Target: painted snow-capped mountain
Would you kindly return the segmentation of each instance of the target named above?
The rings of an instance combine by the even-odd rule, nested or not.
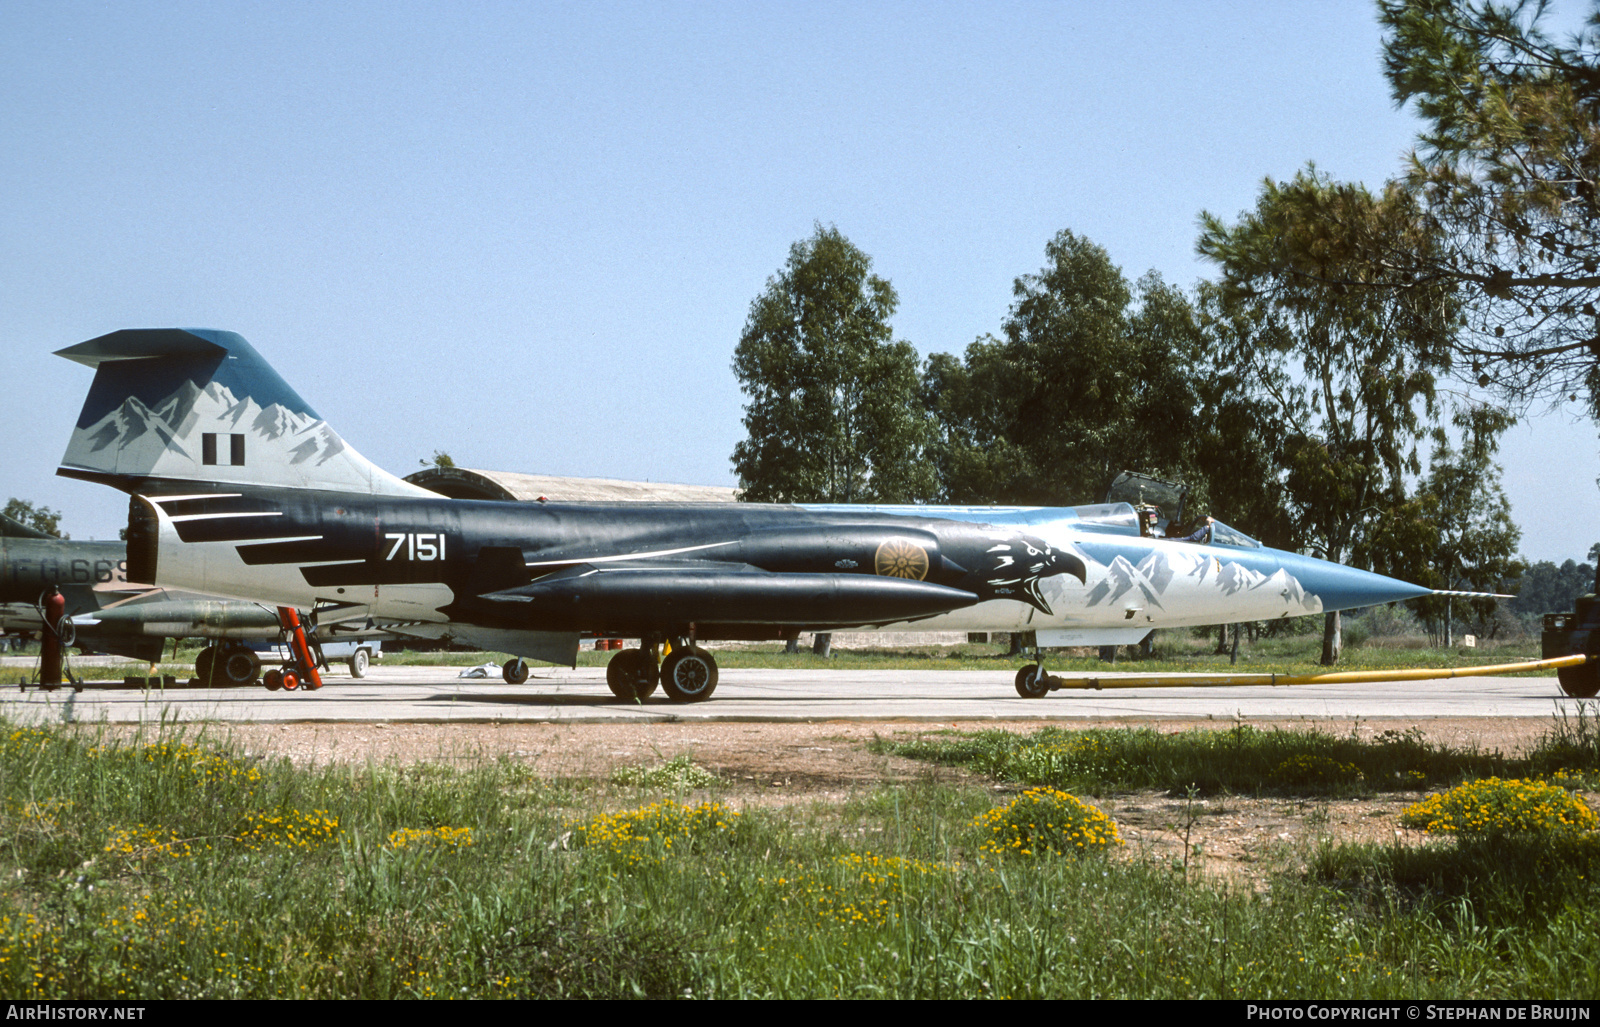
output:
[[[1131,591],[1137,590],[1147,604],[1158,609],[1162,607],[1158,597],[1172,576],[1165,560],[1153,561],[1149,556],[1136,566],[1119,554],[1107,565],[1105,577],[1094,586],[1087,595],[1088,605],[1094,606],[1104,602],[1115,602]],[[1161,580],[1153,580],[1152,574]]]
[[[188,453],[176,433],[166,420],[134,397],[129,397],[115,410],[91,427],[75,431],[69,453],[82,446],[92,453],[99,453],[110,448],[116,456],[133,449],[129,459],[156,461],[164,453],[187,457]]]
[[[69,467],[120,474],[191,478],[196,477],[327,488],[370,490],[374,475],[389,477],[348,447],[325,421],[274,403],[262,408],[251,396],[236,397],[230,389],[214,380],[201,387],[186,378],[172,394],[149,406],[132,396],[96,423],[75,431],[63,461]],[[202,434],[245,435],[245,462],[239,468],[225,464],[201,466]],[[218,441],[221,460],[231,460],[231,442]]]
[[[1220,562],[1215,580],[1220,591],[1225,595],[1232,596],[1238,593],[1259,588],[1268,580],[1268,576],[1237,562]]]
[[[1251,593],[1272,597],[1272,601],[1281,603],[1290,615],[1297,615],[1322,612],[1321,598],[1305,591],[1297,578],[1280,568],[1266,575],[1242,563],[1220,559],[1201,559],[1192,573],[1203,582],[1210,572],[1216,588],[1224,595],[1232,597],[1245,593]]]
[[[196,402],[202,396],[202,390],[190,380],[184,379],[178,391],[156,406],[153,413],[173,429],[180,438],[192,428],[193,420],[193,412]]]
[[[1322,612],[1322,604],[1319,597],[1306,591],[1296,577],[1280,567],[1267,575],[1239,562],[1202,555],[1188,573],[1202,584],[1209,578],[1218,592],[1231,598],[1247,594],[1261,598],[1263,610],[1273,611],[1261,615],[1274,617],[1286,615],[1295,616]]]
[[[1181,572],[1187,577],[1234,601],[1235,607],[1243,598],[1250,613],[1241,614],[1241,619],[1269,619],[1322,612],[1321,598],[1305,591],[1297,578],[1280,568],[1268,573],[1257,571],[1242,563],[1196,552],[1192,565]],[[1142,599],[1145,607],[1165,609],[1160,598],[1179,571],[1165,553],[1151,552],[1136,565],[1118,555],[1106,567],[1104,577],[1095,583],[1086,596],[1088,605],[1114,604],[1131,594]]]
[[[1298,607],[1306,614],[1323,613],[1323,605],[1320,597],[1304,590],[1297,578],[1291,575],[1287,571],[1280,569],[1268,578],[1263,587],[1281,592],[1288,605],[1292,608]]]

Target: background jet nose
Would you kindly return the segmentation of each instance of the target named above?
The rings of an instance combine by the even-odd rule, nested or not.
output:
[[[1433,590],[1379,574],[1308,557],[1293,555],[1284,560],[1285,569],[1299,580],[1302,589],[1320,599],[1324,613],[1377,605],[1431,595]]]

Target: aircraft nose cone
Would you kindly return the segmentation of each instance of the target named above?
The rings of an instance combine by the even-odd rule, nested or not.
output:
[[[1290,555],[1284,561],[1285,569],[1298,579],[1302,588],[1320,599],[1324,613],[1383,604],[1433,594],[1431,589],[1375,573],[1299,555]]]

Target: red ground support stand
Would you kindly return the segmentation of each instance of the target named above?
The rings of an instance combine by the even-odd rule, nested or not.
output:
[[[284,686],[288,690],[296,687],[288,683],[288,674],[293,673],[298,679],[298,685],[309,690],[320,689],[323,684],[315,661],[311,654],[305,630],[295,609],[291,607],[279,607],[277,611],[281,628],[286,634],[294,665],[292,669],[286,666]]]
[[[62,685],[63,651],[60,635],[60,628],[64,615],[66,602],[59,590],[53,586],[41,602],[45,628],[41,633],[40,685],[46,688]]]

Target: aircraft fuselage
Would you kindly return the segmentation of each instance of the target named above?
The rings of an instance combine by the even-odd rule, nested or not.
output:
[[[127,588],[125,549],[121,542],[86,542],[0,537],[0,603],[35,603],[52,587],[69,586]]]
[[[1294,616],[1348,606],[1350,588],[1396,585],[1392,580],[1260,546],[1203,545],[1140,536],[1130,508],[1069,508],[813,507],[763,504],[521,503],[384,496],[243,485],[208,494],[177,488],[134,497],[130,509],[130,575],[133,580],[301,607],[336,606],[382,619],[485,627],[514,632],[766,638],[848,627],[1066,632],[1055,644],[1134,641],[1152,628]],[[1373,594],[1374,603],[1402,597]]]

